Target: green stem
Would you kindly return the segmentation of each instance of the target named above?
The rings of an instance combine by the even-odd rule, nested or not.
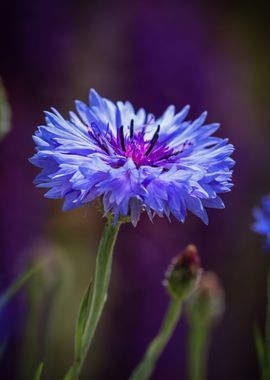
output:
[[[264,379],[264,375],[265,369],[264,370],[265,362],[265,343],[260,329],[258,325],[256,324],[255,323],[253,331],[254,333],[254,340],[257,357],[258,363],[259,368],[261,376],[261,379]]]
[[[167,311],[161,328],[157,336],[151,342],[147,349],[144,357],[137,367],[135,369],[130,378],[130,380],[144,380],[149,379],[155,367],[157,361],[160,355],[164,349],[170,338],[180,317],[181,311],[182,302],[178,300],[174,300],[172,299],[170,303]]]
[[[270,361],[270,267],[268,271],[267,284],[267,303],[266,322],[266,356],[267,364],[269,367]]]
[[[268,379],[270,375],[270,267],[268,271],[267,284],[267,306],[266,315],[265,334],[265,363],[264,374],[263,378]]]
[[[74,363],[65,378],[66,379],[73,380],[78,379],[89,349],[91,343],[105,304],[107,298],[107,294],[111,272],[113,251],[117,236],[122,222],[120,221],[114,228],[112,219],[108,219],[103,232],[98,251],[96,262],[95,275],[93,285],[93,290],[91,304],[87,314],[84,328],[82,336],[80,348],[75,356]]]
[[[208,341],[210,330],[209,325],[199,323],[196,321],[192,321],[190,325],[189,339],[188,346],[189,344],[188,351],[189,355],[188,360],[188,365],[189,377],[188,375],[189,380],[206,380],[206,368],[208,353]]]

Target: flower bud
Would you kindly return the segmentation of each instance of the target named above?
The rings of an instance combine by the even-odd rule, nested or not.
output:
[[[220,284],[219,280],[216,274],[212,272],[204,272],[200,278],[197,289],[189,300],[187,308],[188,315],[191,320],[198,323],[203,324],[212,323],[216,321],[223,314],[225,307],[224,297],[224,293],[223,289]]]
[[[175,299],[183,300],[188,297],[193,290],[194,290],[201,271],[200,266],[200,260],[197,249],[194,245],[188,245],[182,252],[181,254],[173,259],[172,262],[167,271],[164,284],[171,296]]]

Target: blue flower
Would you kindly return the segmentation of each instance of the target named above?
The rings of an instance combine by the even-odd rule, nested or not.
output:
[[[64,119],[54,108],[51,112],[46,112],[46,125],[38,127],[33,139],[37,146],[37,153],[29,160],[36,166],[42,169],[34,183],[39,187],[50,188],[45,196],[49,198],[64,198],[63,210],[69,210],[83,205],[98,197],[102,197],[105,215],[109,213],[113,214],[115,222],[122,216],[130,216],[133,226],[137,224],[141,212],[145,210],[151,219],[156,215],[169,217],[172,213],[179,221],[184,222],[188,209],[208,224],[207,212],[204,207],[225,208],[219,194],[230,191],[233,161],[230,156],[234,149],[227,139],[211,136],[220,127],[217,123],[203,125],[207,115],[206,111],[194,121],[185,121],[190,106],[184,107],[179,113],[175,113],[175,107],[170,105],[158,120],[153,114],[148,114],[141,108],[136,112],[130,102],[119,102],[115,104],[109,100],[101,97],[92,89],[89,96],[90,106],[76,100],[77,115],[72,111],[68,120]]]
[[[252,226],[252,230],[258,233],[266,236],[266,245],[269,250],[270,248],[270,195],[269,195],[262,198],[262,207],[258,207],[254,208],[253,213],[255,220],[254,224]]]

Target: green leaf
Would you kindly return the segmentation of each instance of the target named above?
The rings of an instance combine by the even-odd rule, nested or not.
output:
[[[254,334],[255,346],[257,354],[259,367],[261,371],[262,373],[264,369],[264,363],[265,351],[264,340],[260,329],[258,325],[256,325],[258,324],[254,325]]]
[[[74,351],[75,349],[75,358],[79,359],[81,354],[82,342],[83,335],[85,330],[85,327],[89,311],[90,301],[90,296],[92,285],[92,279],[91,279],[89,284],[83,295],[79,309],[75,328],[75,337],[74,341],[75,345]],[[78,377],[77,376],[77,375],[75,366],[72,366],[64,378],[64,380],[72,380]]]
[[[80,306],[76,322],[75,333],[75,355],[77,358],[80,354],[82,337],[84,332],[90,304],[90,294],[92,286],[92,280],[90,280],[90,282],[87,288],[84,293]]]
[[[69,370],[67,374],[65,376],[63,380],[73,380],[78,378],[77,376],[76,369],[73,365]]]
[[[88,351],[100,319],[104,307],[106,302],[109,283],[112,265],[112,256],[114,247],[120,226],[123,222],[122,220],[118,222],[116,226],[114,226],[112,217],[107,222],[100,242],[96,262],[95,275],[93,285],[93,291],[90,305],[87,301],[86,303],[88,290],[87,290],[82,302],[78,318],[75,342],[76,350],[73,364],[66,375],[65,380],[76,380],[78,379]]]
[[[35,380],[40,380],[42,373],[44,365],[44,364],[45,363],[41,362],[37,369],[34,379]]]
[[[33,275],[39,268],[40,266],[41,265],[37,264],[24,272],[24,273],[19,276],[0,297],[0,311],[16,294],[20,289]]]
[[[10,129],[10,116],[11,112],[10,111],[10,107],[7,100],[6,94],[1,78],[0,79],[0,139],[1,139],[7,134]]]

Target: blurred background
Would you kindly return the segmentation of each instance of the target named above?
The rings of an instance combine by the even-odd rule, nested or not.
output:
[[[61,212],[61,202],[44,199],[42,190],[35,188],[32,182],[38,171],[27,160],[35,152],[31,136],[38,125],[44,122],[43,111],[53,106],[66,116],[68,111],[74,108],[74,99],[87,100],[89,88],[93,87],[102,95],[113,100],[130,100],[136,108],[141,106],[158,115],[171,103],[179,109],[186,104],[191,104],[191,118],[205,110],[209,111],[208,122],[220,121],[222,125],[218,133],[222,137],[228,137],[235,146],[234,190],[224,196],[226,210],[209,210],[210,225],[205,227],[198,218],[190,215],[185,224],[157,218],[152,225],[144,214],[136,229],[129,225],[123,226],[115,250],[110,296],[83,374],[84,379],[111,380],[126,380],[141,357],[149,341],[157,332],[168,302],[168,297],[162,284],[164,273],[171,259],[189,243],[198,245],[203,267],[218,274],[226,292],[226,312],[214,332],[210,350],[207,379],[212,380],[259,379],[253,340],[253,325],[264,321],[266,275],[269,259],[262,249],[262,240],[251,233],[252,207],[259,203],[261,196],[270,192],[270,154],[269,150],[270,128],[269,94],[270,90],[269,11],[267,3],[256,3],[195,1],[101,1],[27,0],[15,2],[9,1],[1,3],[0,41],[1,51],[0,72],[12,111],[11,130],[0,143],[1,186],[0,191],[1,224],[0,233],[0,292],[4,291],[24,269],[43,258],[48,258],[48,265],[36,274],[8,305],[0,311],[0,341],[6,344],[0,363],[0,379],[31,379],[40,360],[45,360],[44,379],[61,379],[72,360],[74,323],[81,296],[93,272],[97,247],[104,222],[95,205],[66,213]],[[153,375],[154,380],[186,379],[186,358],[187,322],[182,318]]]

